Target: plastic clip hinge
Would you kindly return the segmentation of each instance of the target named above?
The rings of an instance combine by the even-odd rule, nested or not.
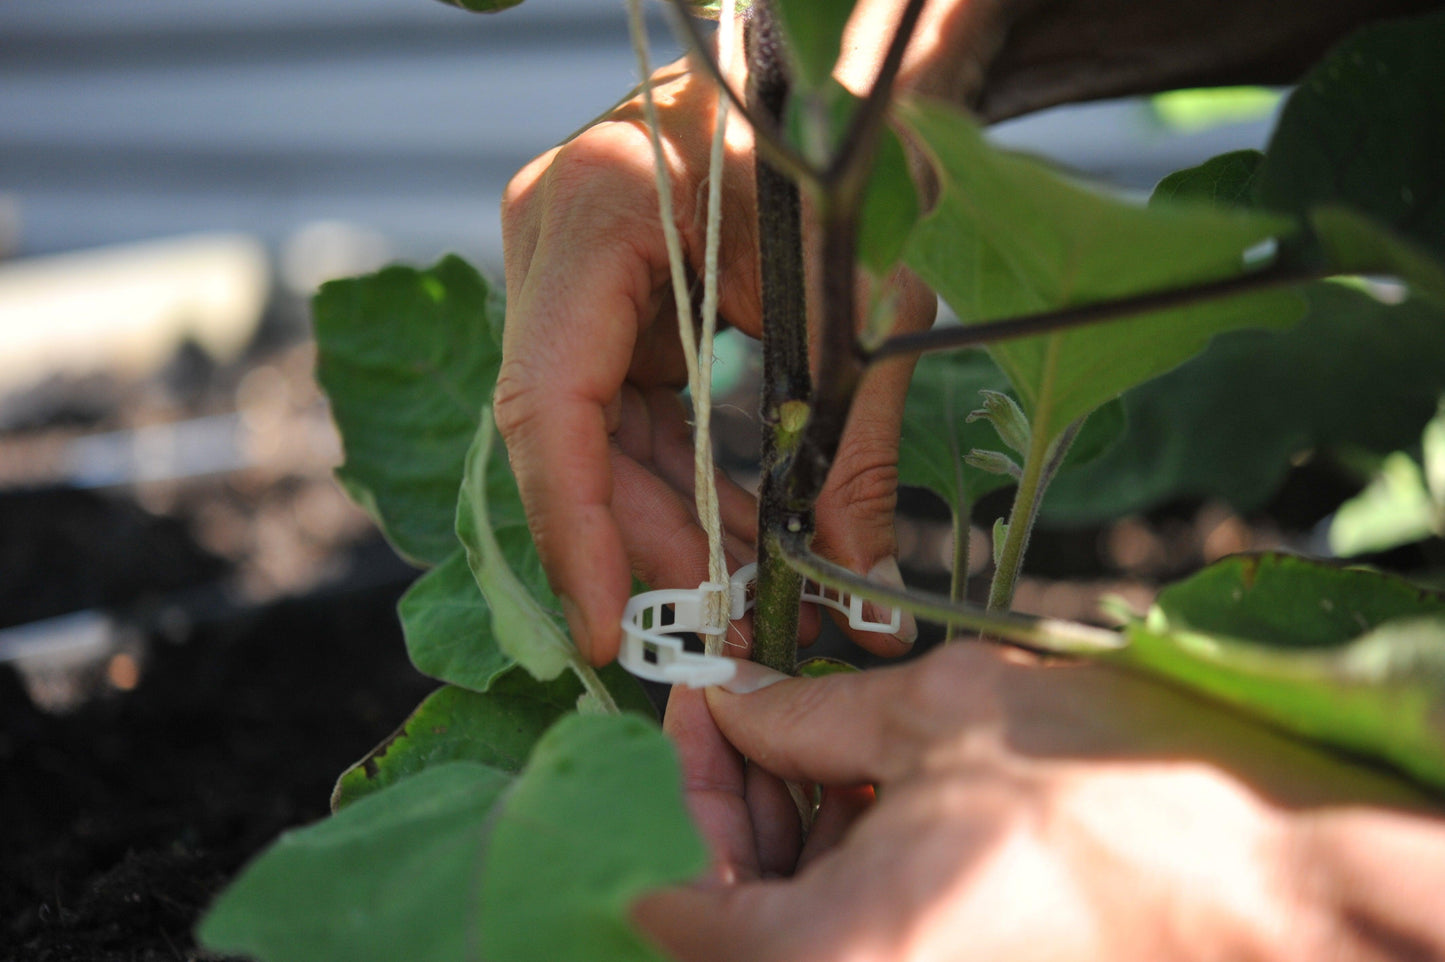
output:
[[[704,582],[696,589],[668,589],[641,593],[628,600],[622,621],[623,636],[618,661],[626,670],[639,677],[664,683],[701,687],[726,683],[736,672],[736,659],[687,651],[679,635],[690,633],[717,636],[728,631],[728,622],[710,623],[707,617],[709,596],[725,593],[728,620],[737,621],[755,604],[748,592],[756,576],[756,564],[748,564],[733,573],[728,584]],[[890,608],[888,621],[869,621],[863,617],[863,598],[806,580],[801,600],[824,605],[847,615],[850,627],[858,630],[895,634],[901,626],[901,609]]]

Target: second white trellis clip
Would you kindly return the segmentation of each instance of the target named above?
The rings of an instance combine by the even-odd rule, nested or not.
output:
[[[737,659],[686,651],[681,635],[691,633],[715,636],[727,633],[731,622],[742,617],[754,605],[750,590],[756,575],[756,564],[748,564],[733,573],[728,583],[704,582],[696,589],[666,589],[641,593],[629,599],[622,620],[623,639],[617,662],[634,675],[654,681],[698,687],[726,683],[736,672]],[[801,600],[824,605],[847,615],[850,627],[856,630],[894,634],[900,629],[902,613],[897,607],[888,610],[889,621],[869,621],[863,614],[864,598],[806,581]],[[707,623],[710,596],[724,594],[727,605],[714,608],[727,611],[727,619],[719,623]]]

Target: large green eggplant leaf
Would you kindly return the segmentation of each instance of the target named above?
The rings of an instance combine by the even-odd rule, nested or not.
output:
[[[982,406],[980,391],[1006,392],[1008,385],[1003,374],[982,349],[924,355],[916,366],[905,407],[898,466],[900,483],[934,491],[957,515],[990,491],[1014,483],[1011,478],[964,463],[963,456],[975,449],[1009,452],[995,429],[984,418],[968,422],[968,415]],[[1086,420],[1063,465],[1066,472],[1099,456],[1124,432],[1124,406],[1116,401],[1104,405]]]
[[[488,847],[488,870],[481,883],[481,945],[483,957],[518,962],[568,960],[652,960],[661,958],[624,923],[630,903],[646,889],[695,877],[708,866],[708,854],[685,809],[676,757],[667,738],[653,725],[632,717],[569,716],[540,742],[523,777],[502,802]]]
[[[520,668],[512,668],[483,693],[447,685],[428,696],[399,729],[340,776],[332,796],[333,811],[424,770],[449,761],[473,761],[514,774],[521,770],[539,737],[559,718],[574,710],[584,687],[570,672],[548,683],[538,682]],[[618,666],[610,665],[598,673],[622,708],[656,720],[655,711],[637,680]]]
[[[1415,445],[1445,386],[1445,313],[1427,301],[1412,298],[1390,306],[1342,283],[1320,283],[1307,287],[1308,316],[1295,327],[1283,332],[1239,331],[1220,336],[1201,356],[1123,396],[1128,423],[1118,443],[1094,462],[1059,477],[1051,486],[1043,511],[1045,523],[1092,523],[1147,509],[1180,497],[1220,498],[1245,511],[1259,507],[1276,491],[1297,455],[1316,449],[1347,445],[1380,455]]]
[[[1295,328],[1280,333],[1240,332],[1222,335],[1199,357],[1125,395],[1128,427],[1121,441],[1099,461],[1054,483],[1044,507],[1044,522],[1095,522],[1150,508],[1174,497],[1216,497],[1247,511],[1260,505],[1279,487],[1293,458],[1309,450],[1344,445],[1380,455],[1411,445],[1445,387],[1445,311],[1415,297],[1393,307],[1340,284],[1315,284],[1307,288],[1308,314]],[[1401,215],[1398,181],[1391,197],[1372,194],[1374,181],[1340,143],[1361,139],[1376,163],[1399,173],[1392,145],[1400,130],[1375,133],[1380,104],[1341,86],[1341,78],[1355,77],[1356,66],[1343,67],[1332,55],[1293,94],[1267,157],[1250,152],[1229,153],[1163,179],[1150,206],[1189,201],[1227,206],[1254,204],[1253,187],[1266,168],[1272,181],[1264,195],[1285,206],[1305,212],[1336,268],[1397,274],[1426,292],[1440,290],[1441,265],[1420,245],[1442,237],[1438,202],[1444,188],[1409,193],[1415,210],[1391,230],[1337,204],[1341,200],[1377,208],[1386,218]],[[1426,97],[1411,94],[1410,135],[1437,140],[1445,129],[1445,115],[1427,109]],[[1414,172],[1438,184],[1445,175],[1439,164]],[[1412,84],[1440,84],[1436,71]],[[1404,108],[1392,100],[1389,113]]]
[[[475,433],[479,409],[491,396],[501,358],[500,335],[503,311],[499,296],[475,270],[457,257],[447,257],[427,271],[393,266],[371,275],[324,284],[313,303],[318,349],[317,377],[329,397],[346,456],[336,476],[351,496],[370,513],[399,552],[419,566],[441,564],[457,547],[453,524],[463,459]]]
[[[625,962],[660,958],[627,926],[627,906],[643,890],[692,879],[707,866],[707,851],[690,823],[683,801],[675,752],[657,727],[633,716],[568,716],[543,735],[519,777],[478,763],[456,761],[436,765],[348,805],[326,821],[283,835],[220,897],[200,926],[199,937],[212,951],[244,954],[263,962],[394,962],[399,959],[460,962],[481,958],[523,962]]]
[[[1324,206],[1352,208],[1437,258],[1445,258],[1445,109],[1445,71],[1440,70],[1441,52],[1445,47],[1445,13],[1371,25],[1350,36],[1311,70],[1286,102],[1257,178],[1256,201],[1265,208],[1302,214]],[[1328,246],[1330,227],[1315,224]],[[1344,270],[1369,269],[1338,265]]]
[[[1194,208],[1141,208],[1106,196],[1064,178],[1035,161],[993,149],[962,112],[942,104],[919,101],[902,105],[901,119],[922,144],[938,174],[940,193],[935,207],[914,229],[903,260],[945,297],[965,324],[1235,277],[1267,264],[1270,247],[1297,231],[1294,221],[1278,216]],[[1239,327],[1283,327],[1296,321],[1302,308],[1298,297],[1286,290],[1231,298],[1054,334],[992,344],[989,349],[1012,383],[1038,437],[1050,442],[1073,422],[1126,389],[1165,372],[1199,351],[1215,333]]]
[[[284,835],[248,867],[212,907],[198,929],[199,940],[213,952],[245,955],[264,962],[394,962],[399,959],[425,959],[431,962],[465,962],[475,957],[475,895],[478,877],[484,870],[487,818],[513,779],[507,773],[474,763],[455,762],[432,769],[348,807],[329,819]]]
[[[456,504],[455,531],[465,550],[468,565],[490,611],[495,644],[507,656],[542,681],[553,679],[582,658],[566,632],[564,616],[552,604],[556,599],[546,587],[545,579],[522,581],[499,540],[509,527],[494,528],[490,509],[488,476],[495,430],[490,405],[485,406],[471,446],[466,453],[460,497]]]
[[[1294,556],[1266,554],[1228,558],[1163,591],[1147,616],[1127,623],[1128,647],[1109,657],[1119,663],[1164,677],[1287,730],[1356,755],[1389,764],[1435,789],[1445,789],[1445,597],[1380,572],[1336,567]]]
[[[782,24],[787,39],[796,82],[807,88],[819,89],[827,85],[831,79],[833,68],[839,56],[844,30],[854,5],[854,0],[774,0],[774,10]]]

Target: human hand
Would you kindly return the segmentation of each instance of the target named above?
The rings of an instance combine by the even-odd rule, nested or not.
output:
[[[691,809],[712,847],[718,868],[707,884],[649,895],[634,913],[642,927],[680,960],[1084,960],[1445,958],[1438,898],[1445,885],[1445,822],[1417,814],[1423,797],[1386,776],[1347,763],[1170,688],[1103,667],[1027,667],[977,643],[956,643],[904,667],[812,680],[786,679],[748,667],[738,682],[779,681],[751,694],[675,691],[667,725],[678,742]],[[822,784],[825,798],[805,846],[777,777]]]
[[[637,101],[521,170],[508,188],[503,205],[508,315],[494,406],[540,555],[580,648],[595,664],[610,662],[619,648],[621,616],[634,573],[653,588],[694,587],[707,577],[706,538],[694,515],[692,442],[685,409],[675,393],[686,382],[646,130]],[[818,502],[818,551],[859,573],[897,580],[893,524],[898,436],[911,363],[883,365],[865,378],[826,489]],[[675,65],[658,72],[656,92],[682,241],[693,274],[702,274],[704,191],[716,96],[711,83]],[[727,152],[720,259],[720,310],[726,322],[755,337],[761,334],[751,144],[739,133]],[[750,494],[719,476],[719,499],[730,568],[749,560],[756,537],[755,506]],[[915,330],[932,322],[934,300],[913,280],[900,288],[900,325]],[[909,618],[897,637],[859,632],[854,637],[877,653],[898,654],[917,632]]]

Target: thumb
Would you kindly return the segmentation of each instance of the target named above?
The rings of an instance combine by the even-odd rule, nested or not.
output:
[[[832,468],[816,505],[817,533],[813,548],[821,555],[868,579],[903,586],[898,564],[895,525],[898,482],[898,450],[904,404],[914,364],[911,357],[888,360],[867,371],[861,383]],[[899,630],[891,635],[844,628],[856,643],[879,655],[896,655],[907,651],[917,637],[917,626],[912,614],[904,612]],[[882,612],[870,603],[863,610],[871,620],[882,620]]]
[[[649,893],[634,904],[631,917],[636,925],[673,958],[686,962],[736,962],[741,959],[757,962],[798,959],[801,946],[792,945],[802,928],[798,920],[808,917],[800,912],[798,886],[790,881],[775,880],[724,887],[676,887]]]
[[[817,535],[814,546],[821,555],[869,579],[902,587],[894,522],[898,483],[898,448],[906,399],[915,359],[901,356],[868,368],[860,384],[832,469],[817,503]],[[934,322],[938,298],[911,271],[899,270],[893,278],[896,313],[895,333],[925,330]],[[904,611],[899,630],[891,635],[844,628],[856,643],[879,655],[898,655],[908,650],[917,638],[917,623],[911,614]],[[882,611],[870,603],[863,610],[870,620],[884,620]]]

